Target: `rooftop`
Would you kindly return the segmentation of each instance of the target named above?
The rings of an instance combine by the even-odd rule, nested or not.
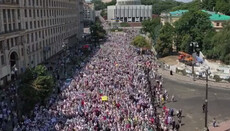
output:
[[[208,11],[204,10],[201,10],[204,12],[209,14],[210,16],[209,17],[211,21],[221,21],[230,20],[230,16],[215,12]],[[173,12],[169,12],[170,14],[170,16],[179,17],[183,15],[185,13],[189,11],[187,10],[178,10]]]

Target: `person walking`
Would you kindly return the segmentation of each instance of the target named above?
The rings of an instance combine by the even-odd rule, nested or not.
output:
[[[206,106],[205,102],[202,106],[203,113],[205,113]]]
[[[175,100],[175,96],[173,94],[171,100],[173,103]]]
[[[216,120],[217,119],[213,118],[213,126],[215,129],[216,125]]]

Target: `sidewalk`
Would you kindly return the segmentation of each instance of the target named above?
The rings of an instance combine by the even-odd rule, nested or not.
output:
[[[218,123],[218,127],[215,127],[215,128],[211,126],[209,128],[210,131],[230,131],[230,120],[228,121],[223,122],[219,124]]]
[[[206,85],[206,81],[204,80],[195,79],[197,80],[195,81],[193,81],[193,78],[188,76],[184,76],[176,73],[173,73],[173,75],[170,75],[170,72],[168,70],[164,70],[161,68],[159,68],[158,72],[161,73],[163,77],[169,79],[177,81],[184,83],[190,84],[201,85],[205,86]],[[219,87],[222,88],[226,88],[230,89],[230,84],[228,83],[221,83],[210,81],[208,82],[209,86],[217,88]]]

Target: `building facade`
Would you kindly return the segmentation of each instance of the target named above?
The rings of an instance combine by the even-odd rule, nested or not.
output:
[[[152,6],[150,5],[141,5],[141,1],[139,0],[117,0],[117,2],[115,6],[109,6],[107,7],[107,11],[108,21],[115,20],[119,20],[123,22],[141,22],[146,19],[151,19],[152,17]]]
[[[62,50],[63,43],[67,44],[67,46],[72,46],[79,38],[80,40],[83,29],[80,18],[82,16],[80,12],[82,5],[83,7],[83,2],[79,0],[12,0],[0,0],[0,85],[3,85],[10,81],[12,76],[16,73],[18,74],[24,72],[27,67],[34,67]]]
[[[202,11],[204,12],[208,14],[209,14],[209,18],[211,22],[213,27],[216,31],[221,31],[219,30],[223,29],[223,24],[228,21],[230,21],[230,16],[225,15],[221,13],[214,12],[203,10]],[[161,16],[161,21],[163,25],[167,22],[171,24],[172,24],[176,21],[180,19],[181,16],[187,12],[189,11],[187,10],[177,10],[177,11],[166,13],[162,13]]]
[[[85,2],[84,5],[84,21],[89,22],[95,22],[95,10],[94,3],[89,2]]]

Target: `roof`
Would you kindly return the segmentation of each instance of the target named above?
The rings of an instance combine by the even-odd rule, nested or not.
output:
[[[210,16],[209,17],[211,21],[223,21],[230,20],[230,16],[215,12],[208,11],[204,10],[201,10],[204,12],[209,14]],[[169,12],[171,16],[176,17],[180,17],[185,13],[189,11],[187,10],[176,10],[178,11],[170,12]]]
[[[178,16],[181,16],[185,13],[189,11],[187,10],[176,10],[178,11],[170,12],[169,12],[171,16],[176,16],[174,17]]]

